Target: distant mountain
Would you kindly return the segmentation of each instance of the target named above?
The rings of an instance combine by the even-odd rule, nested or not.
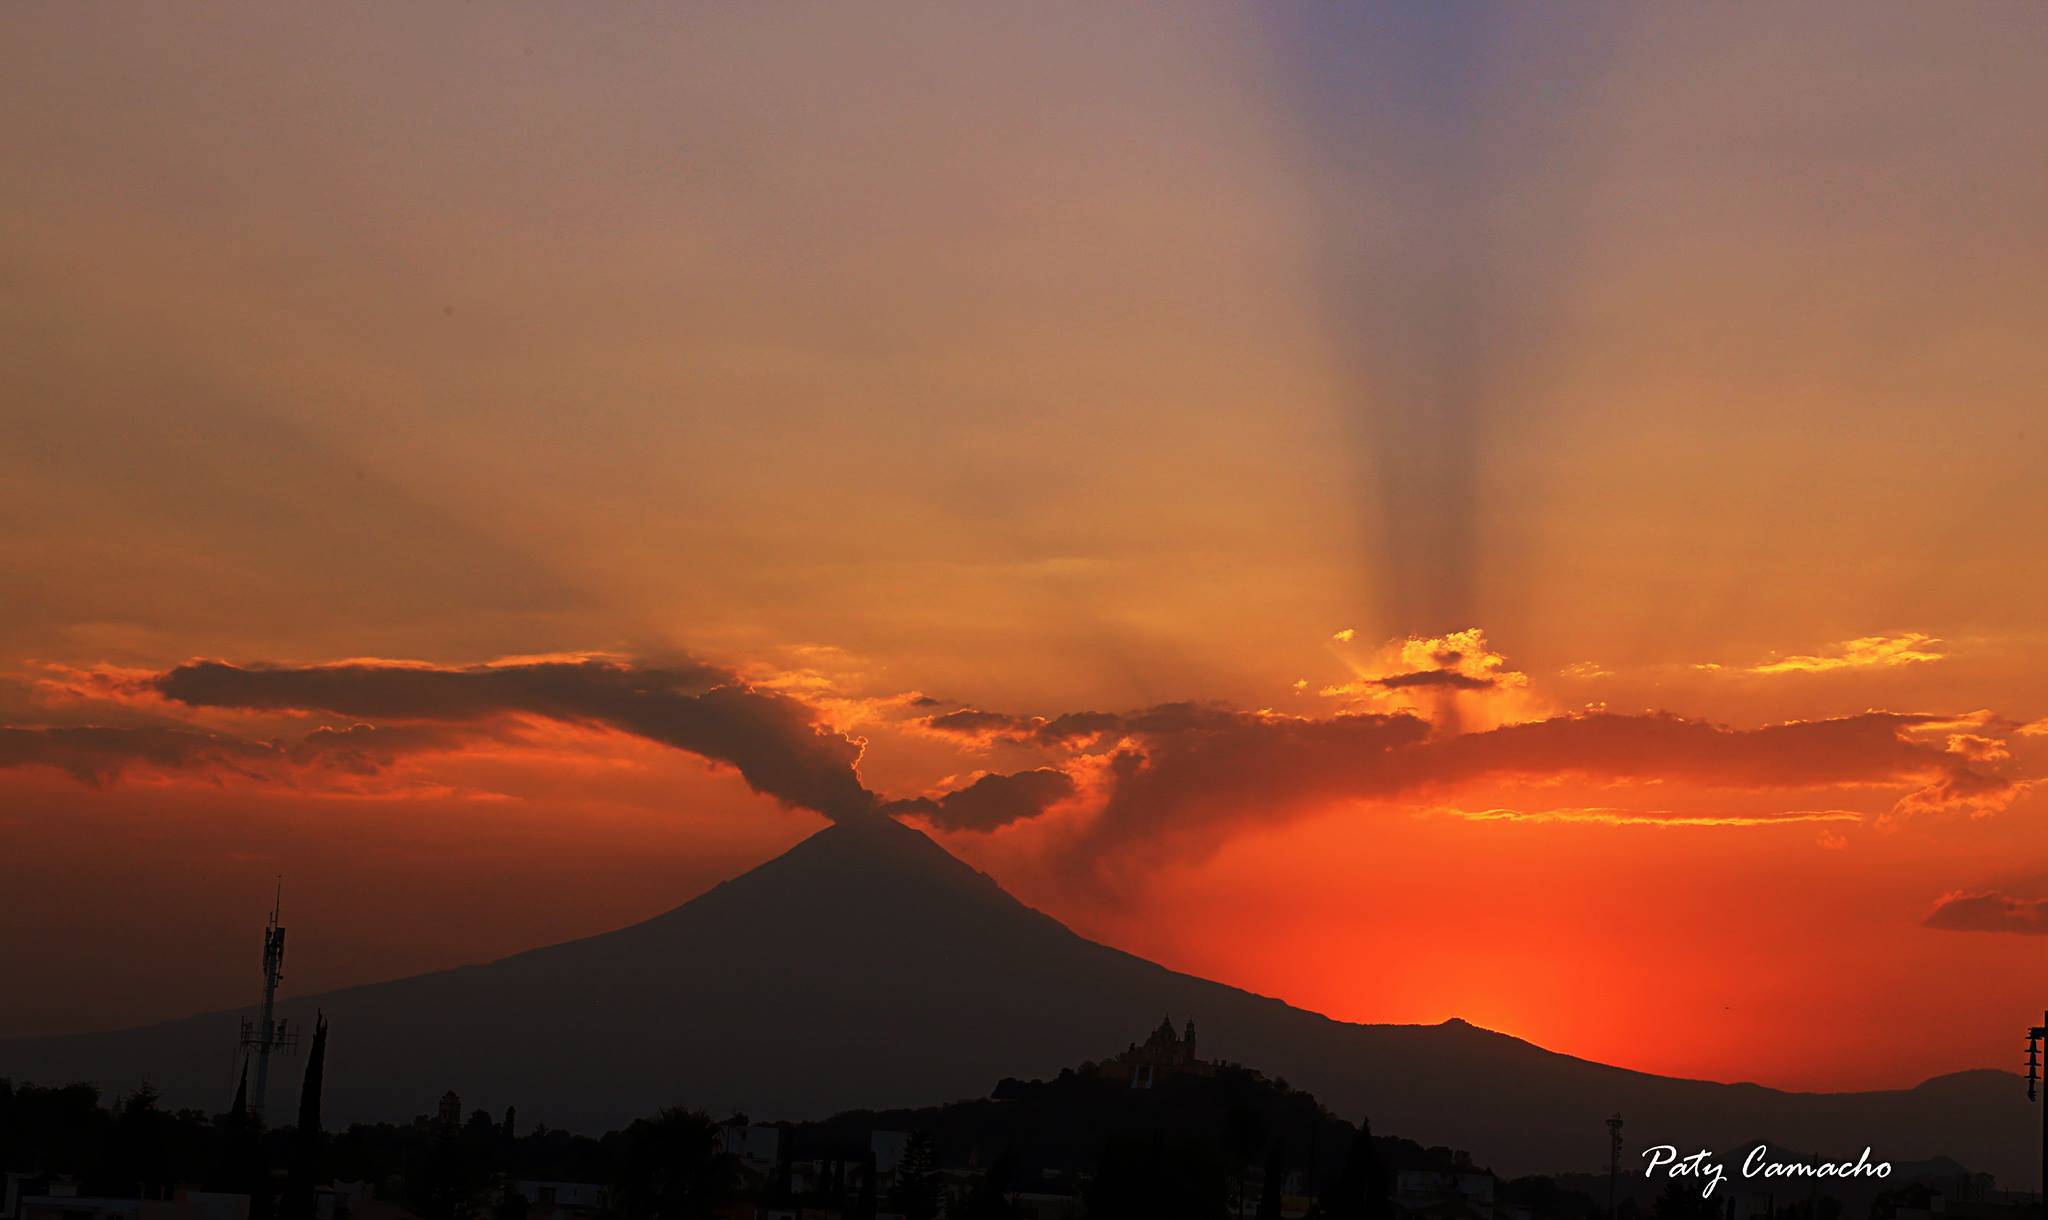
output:
[[[1623,1112],[1632,1152],[1653,1143],[1719,1148],[1747,1141],[1914,1161],[1948,1153],[2017,1187],[2033,1184],[2039,1120],[2014,1075],[1967,1071],[1890,1093],[1804,1094],[1654,1076],[1571,1058],[1454,1019],[1437,1026],[1353,1025],[1169,969],[1077,936],[911,828],[878,819],[829,827],[776,859],[665,914],[614,932],[518,954],[496,962],[295,999],[280,1010],[309,1029],[317,1007],[331,1020],[325,1091],[329,1121],[391,1119],[432,1112],[443,1090],[458,1089],[468,1106],[518,1105],[522,1120],[596,1130],[674,1103],[792,1119],[985,1095],[998,1078],[1042,1076],[1117,1051],[1168,1015],[1197,1020],[1202,1051],[1285,1077],[1349,1118],[1370,1115],[1377,1131],[1464,1149],[1505,1174],[1593,1169],[1606,1161],[1606,1116]],[[94,1079],[115,1090],[147,1075],[172,1103],[225,1109],[233,1090],[234,1012],[112,1033],[0,1042],[0,1075],[39,1081]],[[288,1057],[273,1072],[271,1114],[289,1115],[299,1064]]]

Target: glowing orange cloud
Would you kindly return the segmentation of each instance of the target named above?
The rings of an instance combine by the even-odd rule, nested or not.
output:
[[[1864,814],[1843,810],[1792,810],[1754,815],[1681,813],[1664,810],[1635,810],[1589,807],[1521,810],[1504,808],[1470,809],[1439,807],[1430,811],[1475,822],[1501,821],[1537,824],[1568,823],[1615,826],[1644,826],[1672,828],[1764,827],[1805,822],[1863,822]]]
[[[158,672],[70,673],[63,697],[156,716],[180,710],[332,720],[286,738],[232,735],[181,723],[15,726],[0,736],[0,766],[46,765],[96,785],[128,775],[295,784],[310,789],[418,791],[427,759],[480,748],[521,754],[543,724],[629,735],[734,768],[757,793],[834,818],[879,813],[922,819],[944,832],[990,832],[1054,814],[1069,864],[1204,858],[1249,828],[1285,822],[1333,805],[1416,801],[1467,821],[1704,828],[1860,820],[1863,815],[1780,797],[1774,808],[1719,811],[1555,798],[1560,786],[1788,794],[1848,788],[1890,792],[1881,823],[1938,815],[1987,816],[2005,809],[2035,782],[2012,772],[2011,723],[1986,712],[1946,715],[1875,712],[1738,729],[1664,713],[1583,712],[1518,719],[1471,731],[1453,706],[1428,719],[1408,709],[1311,716],[1209,702],[1166,703],[1133,711],[1024,716],[946,705],[923,695],[849,696],[816,670],[741,679],[733,669],[691,660],[648,663],[579,652],[458,667],[367,659],[307,666],[240,666],[205,660]],[[1520,697],[1529,681],[1476,630],[1390,642],[1356,690]],[[899,723],[907,734],[973,751],[1016,751],[1037,756],[1014,771],[978,769],[893,801],[872,789],[859,773],[869,745],[832,722]],[[1514,788],[1550,791],[1549,800],[1516,798]]]
[[[1897,635],[1861,637],[1845,641],[1828,653],[1795,655],[1747,666],[1730,667],[1717,663],[1699,663],[1695,668],[1706,671],[1725,671],[1757,675],[1833,672],[1847,670],[1894,668],[1944,660],[1947,655],[1941,648],[1943,641],[1923,633],[1909,632]]]

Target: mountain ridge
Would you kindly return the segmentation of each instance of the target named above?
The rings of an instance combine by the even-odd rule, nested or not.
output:
[[[1909,1089],[1822,1094],[1673,1078],[1569,1056],[1456,1018],[1434,1025],[1357,1025],[1178,971],[1078,935],[914,829],[880,818],[828,827],[767,862],[666,911],[625,927],[476,964],[280,1001],[279,1013],[306,1024],[319,1008],[331,1021],[327,1107],[337,1121],[395,1119],[430,1111],[444,1089],[554,1125],[600,1129],[674,1102],[794,1119],[983,1095],[1001,1077],[1043,1075],[1115,1052],[1168,1011],[1200,1022],[1203,1049],[1290,1080],[1345,1116],[1370,1115],[1381,1130],[1468,1150],[1504,1172],[1569,1171],[1605,1161],[1604,1117],[1620,1109],[1644,1141],[1715,1147],[1761,1134],[1786,1147],[1865,1146],[1901,1160],[1953,1154],[2012,1183],[2031,1181],[2032,1116],[2016,1077],[1983,1068],[1931,1078]],[[233,1089],[232,1021],[243,1009],[108,1033],[0,1042],[0,1073],[33,1080],[132,1080],[147,1072],[170,1103],[222,1108]],[[270,1113],[283,1114],[294,1084],[275,1090]],[[297,1064],[286,1058],[271,1076],[291,1082]]]

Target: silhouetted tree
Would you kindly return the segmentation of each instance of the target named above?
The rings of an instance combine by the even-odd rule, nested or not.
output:
[[[1007,1148],[995,1160],[964,1202],[959,1215],[961,1220],[1012,1220],[1014,1213],[1008,1199],[1015,1170],[1014,1155]]]
[[[408,1200],[423,1220],[475,1220],[488,1198],[490,1171],[487,1151],[482,1154],[472,1142],[464,1139],[461,1126],[437,1121],[432,1124],[426,1147],[413,1151],[405,1176]]]
[[[1562,1220],[1606,1220],[1604,1193],[1598,1200],[1588,1192],[1564,1189],[1552,1177],[1536,1175],[1501,1182],[1496,1186],[1496,1203],[1524,1208],[1534,1216]]]
[[[230,1110],[217,1122],[206,1180],[211,1189],[228,1193],[248,1194],[251,1198],[250,1216],[255,1220],[267,1215],[269,1203],[266,1160],[264,1154],[261,1128],[248,1103],[248,1058],[243,1056],[237,1088]]]
[[[652,1119],[637,1120],[616,1136],[617,1164],[613,1179],[612,1209],[624,1220],[694,1220],[707,1216],[731,1191],[737,1178],[732,1160],[719,1148],[717,1125],[704,1113],[667,1107]]]
[[[1843,1210],[1843,1201],[1832,1195],[1823,1195],[1814,1190],[1808,1197],[1779,1204],[1776,1209],[1779,1220],[1837,1220]],[[1664,1200],[1660,1197],[1657,1204],[1661,1210]]]
[[[516,1182],[508,1180],[504,1184],[498,1201],[492,1212],[493,1220],[526,1220],[528,1212],[528,1201],[518,1187]]]
[[[247,1193],[245,1168],[250,1159],[248,1144],[251,1121],[247,1101],[248,1062],[246,1055],[242,1062],[238,1084],[230,1110],[216,1120],[213,1143],[204,1179],[209,1190],[231,1193]]]
[[[934,1140],[931,1131],[918,1131],[911,1136],[899,1161],[893,1198],[894,1207],[909,1220],[934,1220],[938,1206],[938,1189]]]
[[[1282,1220],[1286,1166],[1284,1140],[1276,1138],[1272,1143],[1266,1160],[1260,1200],[1256,1214],[1257,1220]]]
[[[843,1158],[835,1157],[828,1162],[821,1186],[827,1210],[840,1210],[844,1199],[845,1177],[845,1162]]]
[[[1935,1202],[1941,1193],[1923,1182],[1914,1182],[1898,1188],[1881,1191],[1872,1199],[1869,1214],[1871,1220],[1895,1220],[1901,1208],[1909,1208],[1917,1212],[1931,1212],[1945,1204]]]
[[[112,1130],[107,1160],[101,1172],[105,1185],[125,1195],[142,1198],[160,1197],[171,1185],[176,1168],[172,1162],[172,1120],[158,1106],[158,1093],[146,1081],[122,1102]]]
[[[250,1198],[249,1220],[275,1220],[277,1209],[277,1194],[272,1172],[273,1158],[272,1141],[260,1114],[251,1111],[244,1146],[246,1157],[240,1174]]]
[[[1085,1192],[1088,1215],[1115,1217],[1119,1220],[1215,1220],[1227,1214],[1227,1182],[1221,1157],[1212,1142],[1189,1133],[1164,1133],[1115,1135],[1105,1144],[1094,1175]]]
[[[1713,1220],[1720,1214],[1720,1201],[1703,1196],[1700,1189],[1687,1182],[1675,1180],[1668,1183],[1655,1201],[1653,1213],[1657,1220]]]
[[[1331,1220],[1390,1220],[1393,1214],[1391,1177],[1380,1158],[1368,1119],[1364,1119],[1347,1152],[1338,1179],[1321,1200],[1322,1213]]]
[[[762,1201],[767,1207],[781,1209],[789,1207],[794,1201],[793,1135],[784,1130],[776,1144],[776,1160],[763,1190]]]
[[[328,1029],[324,1016],[316,1014],[316,1023],[302,1086],[287,1185],[281,1210],[282,1220],[315,1220],[322,1140],[321,1108],[324,1079],[324,1060]]]
[[[861,1180],[851,1220],[875,1220],[878,1210],[877,1184],[878,1168],[875,1156],[871,1148],[865,1153],[861,1167]]]
[[[1230,1181],[1230,1201],[1233,1213],[1242,1213],[1245,1189],[1251,1163],[1265,1141],[1265,1123],[1262,1115],[1240,1097],[1232,1100],[1225,1112],[1221,1138],[1222,1151],[1228,1166]]]

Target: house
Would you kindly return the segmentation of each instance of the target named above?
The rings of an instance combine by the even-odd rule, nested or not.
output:
[[[783,1161],[789,1139],[788,1128],[775,1125],[750,1123],[745,1114],[735,1114],[719,1125],[720,1150],[735,1159],[744,1171],[756,1177],[765,1177]]]
[[[605,1209],[608,1197],[608,1188],[600,1184],[535,1180],[520,1180],[515,1183],[515,1188],[528,1205],[528,1220],[582,1220],[600,1215]]]
[[[1395,1176],[1394,1205],[1399,1214],[1421,1220],[1494,1220],[1495,1177],[1490,1171],[1474,1167],[1468,1153],[1457,1152],[1448,1167],[1399,1170]]]

